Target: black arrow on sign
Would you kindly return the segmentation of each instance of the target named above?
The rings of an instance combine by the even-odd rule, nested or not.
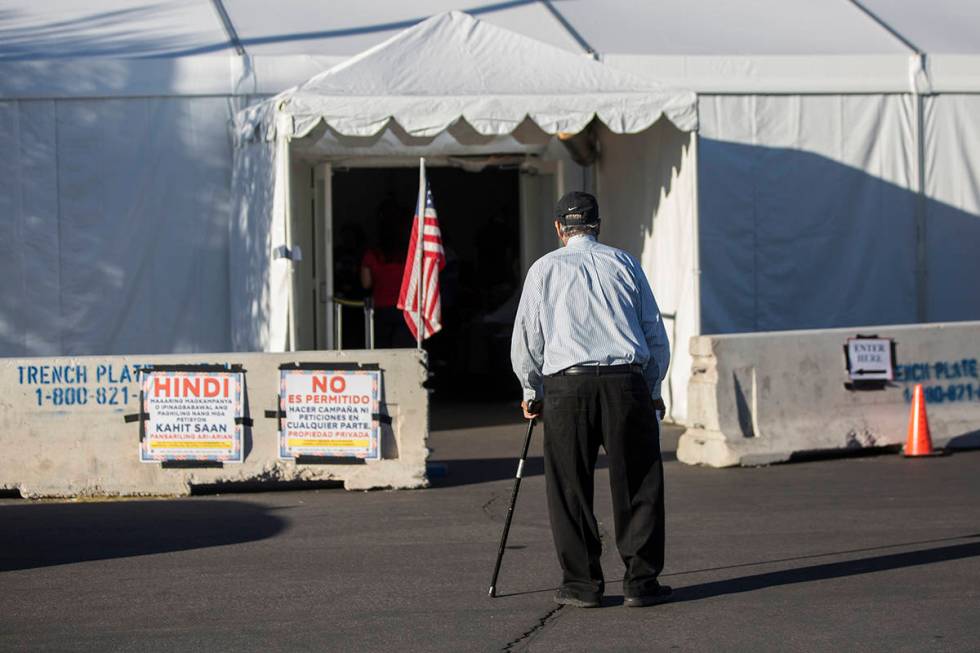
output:
[[[868,370],[860,369],[862,370],[857,370],[853,373],[857,375],[872,374],[882,374],[887,373],[887,370]]]

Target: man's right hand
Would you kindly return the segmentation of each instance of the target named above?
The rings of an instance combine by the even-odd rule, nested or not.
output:
[[[652,400],[652,404],[654,409],[657,420],[659,422],[663,420],[666,414],[666,407],[664,402],[662,398],[657,398]]]
[[[533,400],[529,402],[527,400],[523,400],[521,404],[524,417],[529,420],[538,418],[541,414],[541,402],[539,401]]]

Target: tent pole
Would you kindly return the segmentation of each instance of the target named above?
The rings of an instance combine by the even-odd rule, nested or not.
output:
[[[700,278],[701,274],[700,261],[699,186],[698,167],[699,169],[698,132],[691,132],[691,158],[693,162],[692,233],[692,275],[693,297],[693,316],[694,335],[702,335],[701,318],[701,307]]]
[[[917,193],[915,211],[916,263],[916,318],[918,323],[923,323],[928,320],[927,299],[927,257],[925,199],[925,155],[924,132],[924,96],[916,92],[913,96],[915,118],[916,156],[916,189]]]
[[[293,269],[291,231],[291,211],[290,138],[293,128],[292,117],[283,111],[281,105],[276,108],[275,164],[276,168],[271,235],[273,248],[271,256],[274,273],[270,270],[273,295],[270,299],[270,346],[273,351],[295,351],[296,339],[293,294]],[[283,271],[281,265],[288,266]]]
[[[925,103],[925,96],[919,86],[917,77],[920,72],[925,77],[925,55],[920,53],[911,56],[910,67],[911,85],[915,126],[916,168],[915,185],[916,193],[915,216],[916,276],[916,320],[920,323],[928,322],[928,290],[926,197],[926,182],[925,121],[924,117]]]
[[[329,350],[336,349],[336,344],[334,334],[334,311],[332,306],[334,295],[333,219],[332,200],[332,165],[326,161],[318,164],[316,168],[318,179],[322,179],[323,187],[322,192],[314,200],[322,207],[313,218],[317,220],[322,217],[323,234],[321,244],[324,252],[320,269],[316,271],[317,278],[320,279],[320,299],[324,307],[324,348]]]
[[[296,351],[297,343],[297,329],[295,311],[295,281],[294,274],[295,264],[292,237],[291,175],[291,162],[289,158],[289,140],[287,136],[285,149],[287,158],[284,169],[284,182],[285,194],[284,198],[285,212],[285,243],[288,254],[288,286],[287,309],[288,333],[288,351]]]

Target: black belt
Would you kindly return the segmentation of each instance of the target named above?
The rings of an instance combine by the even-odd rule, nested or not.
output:
[[[619,365],[578,365],[567,368],[554,374],[556,376],[590,375],[595,376],[614,374],[621,374],[635,372],[642,373],[643,367],[637,364],[621,364]]]

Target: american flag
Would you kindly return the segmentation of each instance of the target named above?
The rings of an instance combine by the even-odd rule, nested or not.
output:
[[[446,264],[438,220],[426,175],[424,160],[420,164],[420,179],[419,198],[410,238],[397,307],[403,310],[406,323],[418,342],[433,335],[441,329],[441,304],[439,274]],[[424,222],[421,241],[421,255],[418,250],[419,240],[419,212],[423,215]],[[423,308],[421,313],[422,333],[418,332],[419,312],[418,308],[420,301]],[[422,278],[420,292],[420,269]]]

